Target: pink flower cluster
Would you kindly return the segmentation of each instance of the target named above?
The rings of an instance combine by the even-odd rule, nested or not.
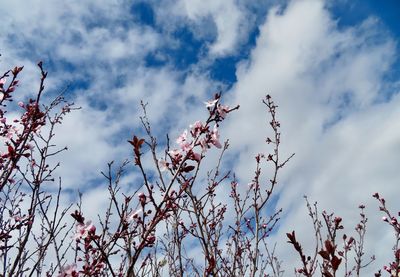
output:
[[[70,264],[72,265],[68,265],[61,268],[61,271],[58,277],[78,277],[79,275],[79,273],[77,271],[77,265],[75,264]]]
[[[231,110],[230,107],[219,104],[219,95],[216,99],[205,102],[205,104],[210,114],[209,118],[205,124],[201,121],[197,121],[190,125],[190,130],[184,130],[183,132],[176,140],[178,147],[167,152],[172,162],[168,162],[163,159],[159,159],[159,167],[161,171],[167,170],[171,165],[174,167],[184,160],[191,160],[199,163],[205,152],[213,146],[218,148],[222,148],[222,145],[220,141],[220,136],[218,128],[218,122],[222,121]],[[210,124],[215,122],[211,130]]]
[[[219,98],[205,102],[206,107],[210,110],[212,110],[216,109],[216,111],[219,117],[223,118],[224,120],[226,116],[231,110],[229,106],[227,106],[217,103],[219,102]]]
[[[88,221],[84,224],[82,223],[78,223],[76,226],[76,232],[74,238],[77,239],[84,239],[90,236],[95,234],[96,228],[91,222],[92,221]]]
[[[34,100],[30,99],[28,103],[18,102],[18,105],[26,111],[19,118],[11,119],[6,117],[7,110],[5,109],[7,100],[9,102],[13,101],[11,93],[13,92],[18,85],[19,81],[16,79],[18,74],[22,69],[22,67],[17,67],[3,75],[3,78],[0,78],[0,134],[1,138],[0,143],[5,146],[0,153],[0,170],[13,170],[16,168],[16,164],[21,157],[29,158],[30,157],[33,146],[29,144],[31,135],[40,131],[41,127],[45,125],[46,121],[45,113],[41,111],[38,102],[37,104],[38,99]],[[6,88],[6,77],[10,72],[14,75]],[[3,186],[5,180],[0,180]],[[12,181],[12,178],[7,181]]]
[[[0,79],[0,101],[6,100],[11,98],[11,93],[15,91],[15,89],[18,85],[19,81],[14,78],[9,85],[9,87],[5,89],[5,85],[7,81],[7,79],[8,78],[4,77]],[[22,69],[23,68],[16,67],[13,72],[14,75],[15,73],[15,77]]]

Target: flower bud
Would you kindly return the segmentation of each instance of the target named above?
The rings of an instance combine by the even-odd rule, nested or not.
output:
[[[138,195],[139,201],[143,207],[146,203],[146,197],[144,193],[139,193]]]

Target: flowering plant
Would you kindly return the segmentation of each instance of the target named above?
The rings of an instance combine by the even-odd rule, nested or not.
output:
[[[277,106],[268,94],[263,101],[270,118],[269,124],[272,135],[265,140],[271,152],[256,154],[254,175],[248,186],[244,185],[229,171],[221,166],[230,143],[222,141],[220,133],[222,124],[239,106],[231,107],[223,105],[220,92],[204,103],[208,117],[194,122],[173,141],[160,149],[157,138],[153,135],[146,111],[146,104],[142,103],[144,115],[140,118],[147,137],[134,136],[128,141],[132,148],[135,168],[141,174],[140,185],[133,191],[125,191],[121,186],[121,179],[129,164],[128,160],[115,170],[113,161],[108,164],[108,172],[101,172],[108,184],[109,200],[105,214],[100,214],[98,220],[88,218],[79,201],[75,210],[70,206],[61,209],[62,184],[60,179],[56,194],[49,192],[47,185],[58,184],[53,176],[58,164],[50,166],[49,159],[67,148],[55,148],[52,142],[57,127],[68,113],[75,109],[72,103],[66,102],[61,94],[47,105],[43,103],[44,84],[47,74],[40,61],[38,65],[41,76],[39,88],[34,98],[13,105],[14,95],[19,83],[18,77],[24,67],[16,67],[0,76],[0,267],[0,276],[60,276],[64,277],[95,276],[283,276],[282,261],[278,258],[269,238],[280,219],[282,211],[271,203],[278,182],[279,172],[294,155],[282,159],[279,152],[281,142],[280,123],[277,118]],[[367,222],[364,205],[360,205],[360,220],[353,236],[342,234],[345,230],[342,218],[326,212],[319,213],[316,204],[312,205],[305,199],[313,225],[316,245],[314,253],[306,255],[294,231],[287,233],[288,241],[300,258],[300,264],[295,271],[296,276],[338,276],[342,271],[344,276],[358,276],[375,258],[365,259],[364,244]],[[374,194],[384,215],[383,220],[395,231],[394,260],[382,269],[391,276],[399,276],[400,264],[399,236],[400,232],[399,219],[388,210],[384,197]],[[219,151],[219,157],[214,168],[204,177],[200,171],[210,151]],[[262,173],[263,165],[271,166],[273,175],[266,179]],[[226,191],[230,201],[218,196]],[[151,155],[151,166],[146,162],[145,155]],[[19,112],[18,117],[10,116],[10,110]],[[68,213],[74,222],[68,225]],[[375,276],[383,275],[380,270]]]

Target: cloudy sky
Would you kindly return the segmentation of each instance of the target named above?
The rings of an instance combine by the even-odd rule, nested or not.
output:
[[[376,253],[378,260],[371,271],[381,267],[391,254],[392,239],[389,227],[381,223],[378,206],[370,196],[376,191],[384,195],[393,211],[400,210],[398,199],[400,176],[400,61],[399,57],[400,19],[400,3],[396,0],[375,1],[371,0],[309,0],[288,1],[266,0],[163,0],[133,1],[120,0],[54,1],[49,0],[13,1],[0,0],[2,15],[0,43],[0,66],[3,71],[15,65],[25,65],[18,96],[23,101],[35,90],[40,77],[35,65],[41,59],[49,72],[46,92],[49,98],[67,87],[66,97],[82,108],[68,116],[56,139],[60,146],[68,145],[69,151],[60,156],[64,188],[72,192],[85,191],[88,199],[96,199],[107,192],[99,184],[100,172],[110,160],[120,161],[131,157],[130,148],[126,141],[133,132],[140,132],[140,100],[148,101],[148,112],[153,128],[161,139],[166,132],[174,136],[195,120],[205,118],[204,101],[212,97],[215,91],[222,90],[225,104],[240,104],[241,108],[226,121],[221,131],[222,139],[230,139],[231,147],[227,164],[233,168],[244,186],[251,180],[255,153],[267,151],[264,141],[269,132],[265,108],[261,102],[266,93],[270,93],[279,106],[279,117],[282,124],[282,155],[296,154],[280,176],[277,205],[283,208],[285,213],[276,238],[280,244],[279,251],[291,271],[290,247],[285,242],[284,233],[296,229],[304,242],[311,241],[306,235],[310,227],[303,221],[309,221],[303,197],[306,193],[312,201],[317,200],[322,210],[334,211],[345,219],[344,223],[351,231],[358,218],[358,204],[366,204],[369,219],[368,253]]]

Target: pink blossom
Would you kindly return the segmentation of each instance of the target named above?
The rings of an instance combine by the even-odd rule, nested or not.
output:
[[[161,172],[163,172],[167,170],[168,168],[168,164],[169,166],[168,162],[167,162],[163,159],[159,159],[158,161],[158,165]]]
[[[220,142],[219,141],[219,132],[217,128],[217,125],[214,125],[213,132],[212,130],[211,137],[211,143],[218,148],[221,148],[222,146]]]
[[[7,138],[10,139],[12,138],[15,132],[16,134],[17,132],[16,131],[11,129],[11,130],[8,131],[6,135]],[[11,131],[14,131],[14,133],[13,132]]]
[[[204,138],[200,140],[200,145],[202,149],[202,153],[205,153],[209,147],[209,146],[205,138]]]
[[[203,103],[205,104],[207,108],[213,108],[218,101],[220,99],[213,99],[215,100],[210,100]]]
[[[5,119],[4,117],[0,119],[1,124],[2,123],[6,123],[6,117]]]
[[[201,158],[201,155],[198,153],[192,152],[192,157],[195,161],[200,162]]]
[[[4,86],[4,85],[6,82],[6,78],[1,78],[0,81],[0,87]]]
[[[21,217],[16,215],[13,217],[16,222],[20,222],[20,221],[24,220],[24,217]]]
[[[200,121],[196,121],[194,124],[190,125],[192,135],[195,137],[199,135],[201,132],[203,128],[203,123]]]
[[[21,101],[19,101],[18,104],[19,105],[17,106],[24,107],[24,103]]]
[[[75,239],[81,239],[81,238],[85,239],[90,234],[94,234],[96,230],[96,227],[90,222],[92,221],[87,221],[86,224],[78,223],[76,227],[76,230]]]
[[[187,140],[187,130],[186,130],[176,139],[176,143],[180,145]]]
[[[79,276],[79,273],[75,270],[77,270],[77,268],[76,264],[71,264],[61,268],[61,271],[58,277],[75,277]]]
[[[176,149],[168,151],[168,153],[171,157],[171,158],[175,160],[180,158],[181,154],[180,151],[181,150]]]
[[[0,93],[0,101],[3,100],[4,96],[4,93]]]
[[[188,152],[193,149],[193,147],[192,143],[187,142],[183,144],[182,143],[181,147],[183,151]]]
[[[228,107],[230,106],[218,105],[217,109],[218,113],[220,116],[221,117],[224,119],[226,115],[230,108]]]
[[[189,128],[193,129],[198,128],[202,128],[203,126],[203,125],[201,121],[197,121],[189,126],[191,127]]]
[[[182,150],[187,152],[191,150],[192,148],[192,147],[191,143],[187,141],[187,130],[185,130],[177,139],[176,141],[178,145],[179,145]]]

